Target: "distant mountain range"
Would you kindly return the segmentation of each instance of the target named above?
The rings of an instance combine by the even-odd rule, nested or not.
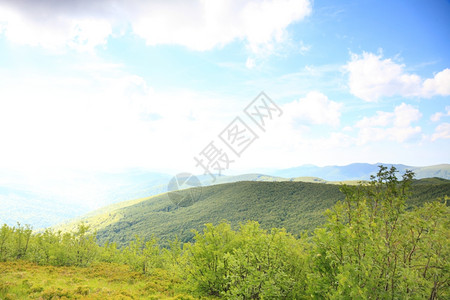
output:
[[[318,177],[327,181],[365,180],[369,179],[370,175],[374,175],[377,173],[379,165],[392,166],[396,167],[400,174],[402,174],[407,170],[412,170],[415,174],[415,178],[419,179],[424,178],[437,177],[446,179],[450,179],[450,164],[444,164],[422,167],[410,166],[399,164],[394,164],[378,163],[374,164],[362,163],[354,163],[343,166],[331,166],[319,167],[312,165],[305,165],[298,167],[280,170],[276,170],[271,173],[273,176],[277,176],[287,178],[306,176]]]
[[[0,224],[5,223],[14,225],[18,222],[31,225],[35,228],[41,228],[51,226],[87,213],[101,207],[127,200],[141,198],[159,194],[167,191],[167,185],[172,176],[167,174],[151,172],[139,169],[131,169],[123,171],[110,173],[100,172],[76,172],[68,174],[55,173],[51,178],[41,182],[35,182],[18,174],[11,174],[0,171],[0,202],[2,206],[0,213]],[[380,164],[372,164],[358,163],[345,166],[332,166],[320,167],[308,165],[287,169],[270,171],[270,175],[260,174],[245,174],[233,176],[218,176],[216,181],[212,181],[210,176],[202,175],[198,176],[203,186],[242,181],[270,181],[274,182],[287,181],[295,181],[321,183],[339,183],[343,181],[354,183],[360,180],[368,180],[370,176],[376,173]],[[446,164],[423,167],[416,167],[397,164],[395,166],[402,174],[407,168],[416,172],[416,178],[424,178],[435,177],[450,179],[450,164]]]

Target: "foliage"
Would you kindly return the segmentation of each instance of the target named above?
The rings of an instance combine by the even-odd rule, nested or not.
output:
[[[229,298],[258,299],[263,298],[295,298],[301,293],[306,279],[303,272],[305,261],[304,240],[298,240],[284,230],[273,229],[270,233],[262,229],[257,222],[249,222],[242,225],[239,231],[233,232],[229,224],[223,223],[215,227],[208,223],[203,234],[196,232],[195,243],[188,245],[187,250],[189,268],[188,277],[193,283],[197,290],[210,295],[223,296]]]
[[[343,186],[342,190],[346,196],[345,200],[336,204],[334,208],[327,213],[328,217],[325,226],[316,230],[313,239],[313,247],[311,258],[312,271],[309,275],[309,282],[314,284],[309,286],[309,292],[319,298],[408,299],[414,298],[419,299],[427,298],[434,299],[438,296],[448,295],[449,279],[448,275],[450,250],[448,241],[449,209],[445,204],[437,202],[427,203],[422,207],[409,211],[405,211],[405,203],[413,174],[407,171],[400,183],[395,176],[395,168],[380,167],[377,177],[372,179],[371,184],[354,187]]]
[[[71,233],[53,232],[48,229],[41,233],[33,234],[31,229],[27,226],[24,227],[19,224],[15,227],[10,227],[5,224],[2,226],[0,236],[0,257],[1,261],[9,261],[21,259],[28,260],[43,265],[67,266],[71,265],[80,266],[87,266],[98,256],[99,247],[96,241],[95,235],[86,233],[89,228],[83,224],[80,224],[76,232]]]
[[[158,241],[153,237],[150,241],[145,241],[137,235],[134,240],[122,252],[124,256],[126,263],[132,267],[135,271],[140,271],[144,274],[148,273],[148,271],[156,267],[162,267],[162,261],[161,250],[158,244]]]

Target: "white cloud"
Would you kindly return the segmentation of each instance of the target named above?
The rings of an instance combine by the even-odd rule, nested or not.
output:
[[[312,46],[310,45],[305,45],[302,40],[300,43],[300,46],[299,50],[300,54],[304,55],[311,50]]]
[[[334,150],[338,148],[347,148],[355,144],[355,139],[352,137],[344,133],[340,132],[331,132],[329,136],[324,138],[320,138],[309,141],[309,143],[314,150],[316,151],[320,149],[323,149]]]
[[[450,95],[450,69],[446,69],[436,74],[433,78],[424,80],[418,75],[405,72],[404,65],[395,63],[392,59],[383,59],[381,55],[376,55],[372,53],[363,52],[361,55],[352,54],[351,59],[345,67],[349,74],[349,82],[350,92],[354,95],[368,102],[374,102],[383,97],[388,97],[397,95],[405,97],[423,97],[428,98],[437,95],[447,96]]]
[[[14,43],[35,46],[40,46],[51,50],[58,51],[67,46],[82,51],[90,51],[97,46],[106,44],[106,39],[112,32],[112,27],[108,20],[100,18],[96,19],[89,16],[83,16],[73,17],[53,15],[48,11],[49,16],[41,16],[47,18],[42,20],[37,12],[35,16],[31,16],[32,12],[20,10],[14,7],[0,3],[0,23],[3,23],[3,30],[7,38]]]
[[[191,91],[175,90],[170,92],[153,90],[143,78],[126,72],[115,65],[100,65],[93,72],[90,68],[84,71],[81,65],[76,72],[79,77],[70,77],[70,71],[65,77],[25,75],[16,76],[0,70],[0,139],[5,146],[0,147],[0,167],[71,167],[89,169],[94,168],[149,167],[162,170],[172,168],[190,168],[194,166],[192,158],[198,152],[230,122],[237,111],[242,110],[242,99],[220,98]]]
[[[434,141],[438,139],[450,139],[450,123],[442,123],[436,127],[434,134],[432,135],[431,140]]]
[[[365,117],[359,121],[357,122],[356,127],[362,128],[371,127],[383,127],[387,126],[392,123],[393,120],[395,116],[394,113],[390,112],[377,111],[375,116],[371,117]]]
[[[112,32],[112,27],[110,23],[104,20],[86,19],[74,22],[71,28],[71,33],[70,35],[71,39],[66,42],[71,47],[80,51],[89,51],[99,45],[105,45],[107,42],[107,38]]]
[[[430,117],[430,120],[434,122],[435,122],[439,121],[442,117],[449,116],[450,116],[450,106],[446,106],[445,110],[447,111],[445,113],[441,112],[437,112]]]
[[[435,78],[427,79],[426,79],[423,85],[423,93],[426,97],[430,97],[436,95],[450,95],[450,69],[446,69],[438,73],[433,77]]]
[[[246,63],[246,67],[249,69],[253,69],[255,66],[255,61],[254,59],[249,57],[248,59],[247,57]]]
[[[291,118],[292,122],[296,123],[317,124],[325,124],[335,126],[339,125],[341,113],[342,104],[334,101],[329,100],[327,96],[319,92],[314,91],[308,93],[304,98],[288,103],[283,106],[283,110],[286,114],[288,118]]]
[[[132,23],[135,32],[146,40],[148,44],[179,44],[195,50],[208,50],[218,46],[224,45],[236,39],[245,39],[252,52],[259,52],[263,49],[270,49],[274,43],[284,41],[287,26],[294,22],[302,19],[311,12],[310,2],[303,0],[298,1],[284,0],[282,1],[197,1],[188,3],[183,1],[172,1],[164,2],[164,5],[156,5],[151,2],[144,4],[139,8],[146,14],[137,14],[135,19]]]
[[[374,117],[364,117],[356,123],[355,127],[359,128],[358,139],[358,144],[362,145],[372,141],[391,140],[399,142],[404,142],[412,139],[418,136],[422,131],[420,126],[413,127],[411,123],[418,121],[422,116],[419,110],[407,104],[403,103],[396,107],[393,112],[388,112],[378,111]]]
[[[148,45],[167,44],[181,45],[190,49],[204,51],[225,45],[236,40],[244,40],[252,53],[269,53],[273,51],[276,44],[284,42],[287,36],[287,28],[290,24],[302,20],[311,13],[311,5],[308,0],[230,1],[125,1],[115,0],[93,1],[30,1],[20,1],[0,2],[0,21],[8,39],[16,43],[25,44],[53,49],[59,49],[68,46],[83,50],[104,44],[113,31],[119,33],[129,28],[137,35],[143,38]]]
[[[280,105],[283,112],[282,116],[273,120],[267,124],[266,132],[262,133],[258,130],[259,137],[236,163],[231,169],[235,170],[239,169],[244,170],[262,166],[279,168],[282,167],[291,167],[294,165],[305,163],[314,163],[323,164],[327,159],[332,159],[329,152],[335,153],[336,149],[344,149],[354,142],[351,137],[338,131],[331,131],[329,126],[337,126],[340,122],[342,104],[329,100],[327,96],[319,92],[315,91],[309,93],[303,98]],[[272,98],[275,102],[277,98]],[[316,125],[326,125],[324,126],[314,126]],[[329,155],[325,157],[325,152]]]
[[[395,106],[394,113],[395,118],[394,121],[394,126],[397,127],[407,127],[413,122],[417,121],[422,117],[422,113],[417,109],[410,105],[403,103],[402,104],[396,107]]]
[[[440,120],[442,116],[443,116],[445,115],[441,112],[436,112],[438,113],[433,114],[430,118],[431,121],[436,122]]]
[[[404,127],[395,127],[389,128],[385,131],[389,139],[399,142],[404,142],[414,140],[412,139],[418,138],[422,130],[420,126],[408,126]]]

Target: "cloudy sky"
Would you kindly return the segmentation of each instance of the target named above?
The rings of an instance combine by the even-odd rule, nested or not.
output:
[[[355,162],[375,162],[398,163],[418,166],[450,162],[450,2],[443,0],[424,1],[408,0],[393,1],[369,0],[340,1],[326,0],[207,1],[43,0],[0,0],[0,168],[22,170],[36,168],[65,168],[98,169],[139,167],[165,172],[187,171],[201,173],[193,159],[212,142],[233,160],[229,167],[230,173],[273,168],[286,168],[305,164],[326,165],[342,165]],[[238,116],[259,136],[239,158],[217,137]],[[263,90],[283,112],[267,122],[265,131],[260,131],[242,111]]]

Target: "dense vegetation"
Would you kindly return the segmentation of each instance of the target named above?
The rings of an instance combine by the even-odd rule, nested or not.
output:
[[[326,222],[310,233],[295,237],[284,229],[264,230],[255,220],[244,223],[235,231],[227,221],[217,225],[207,224],[202,232],[194,231],[194,242],[184,244],[178,239],[171,240],[166,247],[161,247],[156,237],[147,239],[137,236],[127,246],[119,248],[114,244],[98,245],[94,234],[89,234],[87,226],[81,224],[74,233],[66,233],[47,231],[35,234],[26,226],[9,227],[4,224],[0,233],[0,261],[0,298],[15,298],[24,288],[17,285],[31,286],[27,290],[36,296],[51,299],[45,293],[50,287],[28,282],[19,283],[4,278],[12,278],[13,268],[34,268],[38,266],[72,266],[72,270],[81,267],[87,268],[92,275],[109,268],[119,268],[122,264],[131,268],[126,275],[141,274],[132,278],[139,283],[133,297],[170,297],[179,292],[178,298],[183,299],[182,291],[194,297],[221,297],[235,299],[447,299],[450,295],[450,255],[449,230],[450,220],[447,199],[425,203],[421,206],[408,209],[406,201],[411,192],[412,174],[406,171],[401,181],[397,180],[394,168],[381,167],[377,175],[370,183],[357,186],[343,186],[341,189],[345,197],[326,212]],[[93,284],[79,285],[85,297],[95,298],[101,291]],[[160,290],[148,290],[146,294],[142,282],[156,277],[154,283]],[[65,290],[68,298],[76,294],[78,290]],[[158,281],[166,282],[171,278],[169,286]]]
[[[169,201],[166,195],[161,196],[161,201],[157,207],[157,202],[147,201],[125,208],[118,212],[123,217],[116,222],[98,231],[99,238],[102,242],[111,239],[115,241],[127,243],[136,232],[143,236],[148,237],[154,234],[162,238],[169,239],[176,235],[184,242],[191,241],[194,236],[191,229],[201,230],[205,223],[219,224],[222,220],[226,220],[232,224],[233,229],[237,229],[240,223],[250,220],[256,220],[266,229],[281,227],[293,232],[316,227],[323,222],[322,216],[326,209],[332,207],[336,201],[343,198],[338,186],[326,185],[318,186],[312,183],[268,182],[239,182],[202,188],[201,200],[188,207],[177,207]]]
[[[192,242],[194,237],[192,229],[200,231],[206,223],[218,224],[226,219],[234,230],[239,229],[239,224],[252,220],[258,222],[263,229],[284,228],[290,233],[297,237],[305,230],[313,230],[325,222],[325,211],[344,199],[344,194],[340,192],[340,186],[327,184],[298,182],[253,182],[246,181],[203,187],[200,199],[194,205],[187,207],[176,207],[165,194],[144,199],[121,203],[104,209],[82,220],[91,227],[92,231],[97,231],[97,237],[100,243],[115,242],[120,246],[125,246],[137,235],[149,240],[154,234],[165,245],[176,236],[183,242]],[[407,207],[417,206],[426,201],[450,195],[450,181],[436,178],[414,180],[411,185],[411,195],[407,201]],[[79,220],[59,229],[67,231],[74,231],[80,222]]]

